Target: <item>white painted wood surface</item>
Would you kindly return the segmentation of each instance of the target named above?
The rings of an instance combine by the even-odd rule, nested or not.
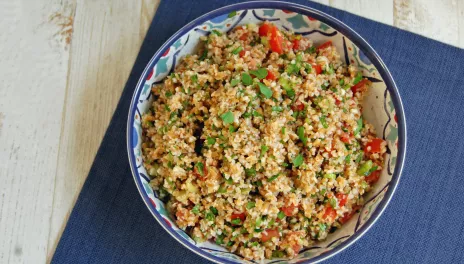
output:
[[[154,13],[160,0],[102,0],[96,1],[74,0],[20,0],[14,1],[0,0],[0,69],[2,73],[0,89],[0,263],[44,263],[50,260],[67,219],[88,172]],[[318,2],[351,12],[380,22],[395,26],[460,47],[464,47],[464,0],[323,0]]]

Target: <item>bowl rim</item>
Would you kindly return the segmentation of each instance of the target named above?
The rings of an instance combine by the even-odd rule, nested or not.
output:
[[[190,243],[170,227],[152,204],[147,194],[145,193],[143,185],[138,175],[134,154],[132,151],[132,145],[134,117],[137,110],[137,103],[143,86],[151,70],[158,61],[163,53],[181,37],[195,27],[215,17],[239,10],[267,8],[272,9],[283,9],[310,16],[328,25],[348,38],[364,53],[375,66],[387,87],[394,105],[398,122],[398,152],[396,164],[387,192],[371,216],[362,227],[347,239],[334,248],[315,257],[305,261],[302,263],[312,262],[317,263],[327,259],[341,252],[350,246],[363,236],[378,220],[391,200],[400,180],[405,161],[407,136],[406,129],[406,122],[403,105],[398,89],[389,70],[375,50],[371,47],[369,43],[355,31],[345,24],[336,18],[323,12],[308,6],[282,1],[248,1],[222,7],[206,13],[188,23],[171,36],[157,51],[146,66],[136,86],[130,103],[126,135],[128,157],[132,174],[138,190],[146,206],[161,226],[175,239],[184,246],[200,256],[217,263],[240,263],[233,261],[224,259],[211,254]]]

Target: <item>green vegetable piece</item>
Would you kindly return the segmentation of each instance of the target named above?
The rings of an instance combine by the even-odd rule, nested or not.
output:
[[[195,165],[195,166],[197,169],[197,173],[198,173],[202,176],[204,176],[204,164],[201,162],[197,162]]]
[[[367,161],[360,165],[359,169],[357,170],[357,174],[366,176],[370,173],[369,172],[373,165],[373,162],[370,160]]]
[[[366,176],[370,175],[372,173],[378,169],[378,166],[373,166],[369,171]]]
[[[221,185],[218,190],[218,193],[226,193],[227,191],[226,187],[223,185]]]
[[[246,176],[256,176],[256,170],[253,168],[249,168],[251,169],[245,169],[245,172]]]
[[[214,221],[215,217],[213,213],[209,212],[207,212],[205,216],[205,219],[209,221]]]
[[[353,80],[353,85],[355,85],[361,81],[362,79],[362,73],[360,72],[358,72],[356,76]]]
[[[284,217],[285,219],[285,215],[286,216],[284,212],[280,211],[277,216],[281,221]]]
[[[229,111],[221,115],[221,117],[224,123],[226,124],[230,124],[234,122],[234,114],[231,112]]]
[[[363,121],[362,116],[358,119],[357,124],[357,126],[355,130],[354,131],[354,135],[355,135],[359,134],[363,127]]]
[[[347,155],[345,158],[345,162],[348,163],[351,161],[351,154]]]
[[[254,110],[252,114],[254,117],[262,117],[262,116],[258,111]]]
[[[193,212],[191,213],[198,214],[201,212],[199,210],[200,206],[199,205],[195,205],[192,209],[191,211]]]
[[[228,14],[228,18],[230,18],[234,17],[237,13],[237,11],[233,11]]]
[[[320,231],[325,231],[327,227],[326,224],[320,223],[319,222],[319,227]]]
[[[281,173],[277,174],[267,179],[268,182],[271,182],[278,178],[278,177],[280,174]]]
[[[232,125],[230,125],[229,128],[229,132],[232,133],[236,131],[236,128]]]
[[[285,253],[283,251],[275,250],[273,251],[272,252],[272,258],[281,258],[285,257]]]
[[[298,167],[303,164],[304,158],[303,160],[303,155],[301,154],[299,154],[293,159],[292,164],[293,162],[293,166]]]
[[[363,151],[359,151],[358,154],[358,155],[355,161],[357,163],[361,162],[362,158],[363,158],[364,152]]]
[[[261,147],[261,151],[260,158],[268,151],[269,147],[265,145],[262,145]]]
[[[335,208],[337,204],[337,200],[335,198],[331,198],[330,197],[329,202],[332,208]]]
[[[211,137],[208,137],[207,140],[207,144],[210,145],[214,145],[216,141],[216,139]]]
[[[298,126],[297,133],[297,134],[299,138],[303,143],[305,146],[307,142],[307,138],[304,135],[304,128],[305,127],[301,126],[299,128]]]
[[[259,217],[256,219],[255,226],[258,227],[260,226],[262,222],[262,218],[260,217]]]
[[[260,87],[260,92],[268,99],[272,97],[272,90],[268,87],[262,83],[258,83],[259,89]]]
[[[202,54],[199,58],[200,61],[202,61],[206,59],[208,52],[208,51],[209,50],[205,49]]]
[[[236,219],[231,220],[231,223],[235,225],[240,225],[241,223],[241,219],[240,218],[236,218]]]
[[[255,76],[257,77],[255,78],[261,79],[259,80],[266,78],[266,77],[268,74],[268,70],[265,68],[260,68],[256,70],[249,71],[249,73]]]
[[[275,219],[271,219],[268,224],[268,227],[272,227],[275,223]]]
[[[172,96],[173,95],[172,92],[168,91],[165,93],[166,98],[167,97],[168,98]]]
[[[229,179],[225,179],[226,183],[228,184],[232,184],[233,183],[233,179],[231,178],[227,178]]]
[[[230,53],[237,55],[235,54],[241,53],[239,52],[243,50],[243,47],[240,46],[238,47],[231,51],[233,52]]]
[[[324,115],[322,115],[319,120],[320,120],[321,123],[324,128],[328,128],[328,125],[326,120],[326,116]]]
[[[253,183],[252,184],[259,187],[260,187],[264,186],[263,185],[261,181],[257,181]]]
[[[340,79],[339,84],[341,86],[343,86],[345,83],[344,79]]]
[[[232,79],[230,83],[232,87],[233,87],[239,84],[240,81],[237,79]]]
[[[255,202],[247,202],[246,208],[249,210],[250,209],[254,208],[255,206]]]
[[[285,135],[286,133],[286,127],[282,127],[281,132],[281,133]]]
[[[217,236],[215,241],[217,245],[220,245],[224,243],[223,240],[225,236],[226,235],[222,234]]]
[[[246,85],[252,85],[253,81],[251,76],[247,73],[242,73],[242,75],[241,79],[243,84]]]
[[[282,112],[283,110],[284,109],[280,106],[272,106],[272,108],[271,108],[273,112]]]
[[[311,47],[305,50],[306,52],[311,53],[315,53],[317,49],[316,48],[315,46],[311,46]]]
[[[198,82],[198,78],[197,74],[195,74],[191,76],[191,81],[195,83]]]
[[[324,178],[331,179],[336,179],[336,175],[333,173],[327,173],[329,174],[325,174],[324,177]]]
[[[211,206],[210,209],[210,210],[216,217],[218,215],[218,211],[215,207]]]
[[[244,118],[248,118],[252,116],[252,114],[248,112],[245,113],[241,116]]]

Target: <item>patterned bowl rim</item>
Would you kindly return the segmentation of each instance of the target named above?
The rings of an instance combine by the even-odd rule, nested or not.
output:
[[[379,218],[391,200],[399,182],[403,168],[406,154],[406,123],[402,101],[395,83],[388,69],[380,57],[364,38],[348,26],[339,20],[327,14],[313,8],[298,4],[280,1],[250,1],[229,5],[209,12],[195,19],[183,27],[170,37],[158,50],[147,65],[142,74],[138,82],[130,104],[126,135],[128,156],[131,170],[138,190],[144,202],[152,214],[162,227],[174,238],[180,243],[192,251],[200,256],[217,263],[238,263],[232,261],[217,257],[191,244],[169,226],[151,203],[149,197],[145,192],[140,178],[137,171],[135,156],[132,150],[131,141],[134,132],[132,128],[136,111],[138,99],[142,90],[143,85],[152,68],[156,65],[162,54],[181,37],[195,27],[215,17],[238,10],[249,9],[258,9],[263,8],[287,10],[310,16],[323,22],[340,32],[351,40],[371,61],[379,72],[391,96],[397,114],[398,122],[398,154],[396,164],[390,184],[387,192],[382,200],[366,223],[356,232],[336,247],[315,257],[303,262],[304,263],[317,263],[327,259],[339,253],[350,246],[365,234]]]

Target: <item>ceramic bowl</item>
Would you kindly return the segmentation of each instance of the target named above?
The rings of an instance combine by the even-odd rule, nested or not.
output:
[[[296,258],[289,260],[266,260],[262,263],[275,263],[318,262],[333,256],[355,242],[375,223],[387,206],[398,184],[403,166],[406,148],[406,126],[403,108],[398,90],[387,68],[373,48],[358,34],[340,21],[320,11],[292,3],[268,1],[255,1],[227,6],[205,14],[186,25],[172,36],[154,55],[141,76],[133,96],[130,108],[127,127],[127,144],[130,164],[136,184],[145,204],[158,222],[171,236],[193,252],[212,261],[224,263],[251,262],[211,242],[197,243],[178,227],[165,209],[165,205],[149,185],[148,175],[143,165],[141,154],[141,115],[148,110],[152,100],[150,91],[151,85],[159,84],[171,72],[182,57],[193,52],[198,45],[200,36],[208,34],[213,28],[225,32],[239,25],[251,23],[260,23],[266,20],[271,21],[279,27],[312,39],[316,45],[331,40],[338,50],[345,63],[356,65],[373,84],[363,104],[363,117],[375,126],[378,137],[385,139],[388,144],[384,168],[379,181],[375,184],[374,189],[365,196],[365,204],[357,215],[335,232],[329,235],[327,239],[301,251]]]

